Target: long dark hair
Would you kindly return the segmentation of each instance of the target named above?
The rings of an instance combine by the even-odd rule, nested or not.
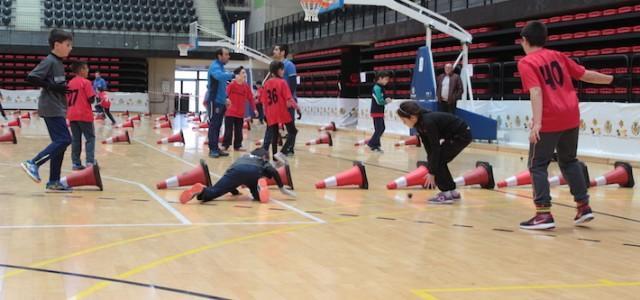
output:
[[[402,103],[401,103],[398,110],[397,109],[397,113],[399,117],[408,119],[412,116],[415,116],[419,118],[423,113],[428,112],[428,110],[424,109],[415,101],[407,101]]]

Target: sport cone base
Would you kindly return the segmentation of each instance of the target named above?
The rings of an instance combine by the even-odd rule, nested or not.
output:
[[[101,179],[100,170],[98,164],[95,164],[89,167],[88,167],[83,170],[74,172],[69,175],[64,177],[59,180],[64,185],[68,187],[91,186],[97,186],[101,192],[103,190],[103,184]]]
[[[404,176],[398,178],[393,181],[389,182],[386,187],[391,190],[399,188],[403,188],[415,186],[419,186],[424,187],[426,181],[425,177],[429,172],[426,161],[418,161],[417,164],[417,169],[416,169]]]
[[[154,129],[162,129],[167,128],[172,129],[172,124],[170,123],[172,122],[167,121],[163,122],[154,126]]]
[[[130,144],[131,144],[130,137],[128,131],[126,131],[122,134],[117,136],[111,137],[104,141],[102,141],[102,144],[109,144],[126,142]]]
[[[129,118],[128,121],[141,121],[141,117],[139,113],[138,115]]]
[[[333,143],[331,134],[328,132],[323,133],[318,139],[312,140],[306,143],[306,145],[313,145],[328,144],[329,146],[333,146]]]
[[[514,176],[512,176],[504,180],[497,183],[498,188],[500,188],[518,186],[531,184],[531,180],[530,171],[526,170]]]
[[[613,184],[617,184],[621,187],[628,188],[632,188],[635,184],[632,170],[632,166],[628,163],[619,161],[614,163],[614,170],[607,173],[602,176],[598,177],[590,182],[590,186],[599,186]]]
[[[477,161],[475,169],[470,171],[455,179],[455,182],[458,187],[463,186],[467,186],[479,184],[482,188],[487,189],[494,189],[495,185],[494,177],[492,169],[492,165],[487,162]]]
[[[337,131],[337,129],[335,123],[333,121],[328,124],[328,125],[320,127],[318,130],[319,131]]]
[[[157,189],[163,189],[195,185],[193,184],[199,183],[204,184],[207,186],[211,186],[212,184],[211,178],[209,173],[209,169],[207,165],[204,160],[200,160],[200,164],[196,168],[178,175],[172,177],[160,182],[156,184]]]
[[[130,121],[127,121],[122,124],[115,126],[118,128],[134,128],[134,124],[133,121],[129,120]]]
[[[31,116],[29,112],[26,112],[19,117],[22,119],[31,119]]]
[[[278,172],[282,181],[283,185],[288,186],[293,190],[294,188],[292,179],[291,172],[289,165],[286,165],[279,168],[278,167]],[[272,179],[267,179],[267,184],[270,186],[277,186],[276,180]]]
[[[166,115],[159,117],[155,119],[156,121],[160,122],[164,122],[168,121],[168,116]]]
[[[178,143],[185,143],[184,135],[182,130],[180,130],[180,132],[173,135],[169,137],[165,138],[163,138],[157,141],[157,144],[161,144]]]
[[[325,179],[315,184],[316,189],[322,189],[330,187],[339,187],[343,186],[356,185],[363,189],[368,189],[368,182],[366,174],[365,166],[360,162],[356,161],[351,169],[347,170],[336,175]]]
[[[416,135],[414,136],[412,136],[405,140],[395,143],[395,145],[396,147],[403,146],[415,145],[417,147],[421,147],[421,142],[420,138]]]
[[[0,142],[12,142],[13,144],[17,144],[17,140],[14,129],[13,128],[9,128],[9,132],[8,132],[4,134],[0,135]]]

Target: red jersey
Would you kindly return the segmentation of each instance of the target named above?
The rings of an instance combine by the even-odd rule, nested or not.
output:
[[[77,76],[69,81],[68,86],[70,93],[66,94],[68,107],[67,112],[67,120],[72,121],[93,122],[93,111],[90,99],[95,96],[95,93],[91,82],[85,78]]]
[[[263,92],[263,87],[259,87],[258,89],[257,87],[255,98],[255,103],[256,105],[261,104],[261,95]]]
[[[107,109],[110,109],[111,105],[111,101],[109,101],[108,97],[106,92],[102,91],[103,92],[100,92],[98,96],[100,101],[100,106]]]
[[[230,101],[230,105],[227,109],[225,116],[240,118],[244,118],[245,114],[246,103],[248,100],[254,112],[256,109],[255,104],[253,100],[253,94],[251,89],[247,83],[240,84],[233,80],[227,87],[227,94]]]
[[[292,118],[288,110],[289,102],[293,102],[293,97],[286,82],[281,78],[273,78],[265,82],[261,94],[261,101],[264,107],[264,111],[268,126],[279,124],[285,124],[291,122]]]
[[[563,54],[556,51],[544,48],[529,54],[518,62],[518,70],[520,73],[524,91],[528,92],[531,88],[540,87],[542,92],[543,110],[541,124],[541,132],[557,132],[578,127],[580,122],[579,101],[572,80],[581,78],[585,72],[585,68]]]

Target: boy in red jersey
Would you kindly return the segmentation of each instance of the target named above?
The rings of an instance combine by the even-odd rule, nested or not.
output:
[[[523,49],[527,55],[518,62],[518,70],[521,75],[524,90],[530,93],[533,114],[530,135],[529,168],[532,178],[534,197],[537,213],[533,218],[520,224],[521,229],[551,229],[556,226],[550,211],[551,203],[547,169],[555,150],[557,150],[559,166],[570,187],[571,192],[577,204],[577,214],[573,220],[576,225],[591,221],[594,217],[589,204],[589,197],[582,169],[576,157],[577,151],[580,119],[579,102],[571,79],[578,80],[594,84],[610,84],[628,87],[628,80],[623,77],[615,77],[587,70],[560,52],[544,48],[547,36],[547,30],[544,24],[538,21],[528,22],[521,32]]]
[[[85,62],[73,62],[72,69],[76,76],[68,82],[68,88],[71,92],[66,95],[68,105],[67,118],[70,122],[70,127],[72,135],[72,156],[73,170],[81,170],[85,168],[81,163],[82,141],[82,136],[84,136],[86,141],[86,162],[87,166],[95,164],[95,160],[94,156],[95,150],[95,133],[93,123],[93,118],[92,105],[95,101],[95,93],[91,82],[87,80],[89,69]]]
[[[111,120],[113,126],[117,123],[116,122],[113,116],[110,111],[111,103],[111,102],[108,98],[108,96],[104,88],[99,88],[98,98],[100,102],[99,103],[102,108],[103,113]]]
[[[227,87],[227,95],[230,101],[230,104],[225,114],[225,131],[222,145],[225,151],[227,151],[231,144],[233,138],[233,146],[235,151],[246,151],[242,146],[243,137],[242,134],[243,124],[245,113],[245,109],[247,100],[255,113],[256,109],[253,98],[253,94],[250,87],[246,82],[246,72],[242,66],[240,66],[234,70],[235,78]]]
[[[258,118],[260,122],[260,124],[264,124],[264,112],[262,103],[260,101],[260,96],[262,92],[263,87],[262,86],[262,81],[257,81],[254,87],[256,91],[255,99],[255,103],[258,114],[257,114],[256,118]]]
[[[300,110],[295,102],[287,84],[282,77],[284,73],[284,64],[279,61],[273,61],[270,65],[270,72],[272,76],[264,85],[261,96],[261,101],[263,105],[267,123],[267,127],[263,144],[263,149],[269,151],[269,147],[273,142],[273,154],[277,154],[277,141],[279,133],[279,124],[284,124],[287,130],[287,136],[286,141],[281,151],[284,155],[293,149],[295,138],[297,134],[297,129],[287,107],[291,107],[298,111]]]

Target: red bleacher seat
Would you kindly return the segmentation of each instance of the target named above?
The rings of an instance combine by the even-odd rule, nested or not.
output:
[[[616,53],[615,52],[615,48],[603,48],[605,49],[601,49],[600,52],[603,55],[607,55]]]
[[[563,40],[569,40],[573,38],[573,34],[571,33],[568,33],[560,35],[560,39]]]
[[[614,73],[614,69],[612,68],[603,68],[599,70],[599,72],[604,74],[611,75]]]
[[[597,30],[591,30],[593,31],[588,31],[587,34],[588,37],[596,37],[601,35],[602,34],[601,31]]]
[[[523,90],[521,89],[513,89],[513,93],[516,94],[523,94]]]
[[[489,78],[489,74],[474,74],[473,78],[480,79],[485,79]]]
[[[584,38],[588,35],[587,34],[586,32],[577,32],[573,34],[573,38],[576,39]]]
[[[617,9],[607,9],[603,11],[603,16],[608,16],[617,14]]]
[[[616,29],[603,29],[605,30],[601,30],[601,34],[606,36],[607,35],[612,35],[616,34]]]
[[[515,27],[519,28],[522,27],[526,26],[527,22],[525,21],[519,21],[521,22],[516,22]]]
[[[617,67],[619,68],[615,68],[615,73],[618,74],[625,74],[629,72],[627,71],[629,71],[627,67]]]
[[[590,49],[592,50],[587,50],[586,53],[587,56],[595,56],[600,55],[600,50],[596,49]]]
[[[549,19],[547,18],[542,19],[538,20],[543,23],[544,24],[545,24],[549,23]]]
[[[604,88],[599,88],[598,90],[599,94],[613,94],[614,91],[613,88],[609,88],[608,87]]]
[[[614,94],[626,94],[628,90],[626,89],[628,88],[622,88],[618,87],[614,89]]]
[[[615,49],[615,53],[618,54],[628,53],[631,52],[632,47],[619,47]]]
[[[584,91],[584,93],[589,94],[596,94],[598,93],[598,89],[596,88],[585,88]]]
[[[589,16],[585,13],[579,13],[575,15],[574,18],[576,20],[586,19]]]
[[[514,72],[513,75],[513,77],[519,78],[520,77],[520,73],[518,72]]]
[[[640,12],[640,4],[634,6],[634,11],[636,12]]]
[[[588,13],[588,17],[590,18],[594,18],[601,17],[603,15],[602,11],[595,11]]]
[[[632,73],[636,74],[640,74],[640,67],[633,67],[632,69]]]
[[[640,87],[636,87],[632,88],[632,93],[635,94],[640,94]]]
[[[565,16],[561,16],[561,21],[564,22],[573,21],[575,17],[574,15],[563,15]]]
[[[617,28],[616,31],[617,34],[623,34],[632,32],[632,27],[619,27],[621,28]]]
[[[556,23],[561,21],[561,17],[559,16],[555,16],[550,18],[549,19],[548,23]]]

